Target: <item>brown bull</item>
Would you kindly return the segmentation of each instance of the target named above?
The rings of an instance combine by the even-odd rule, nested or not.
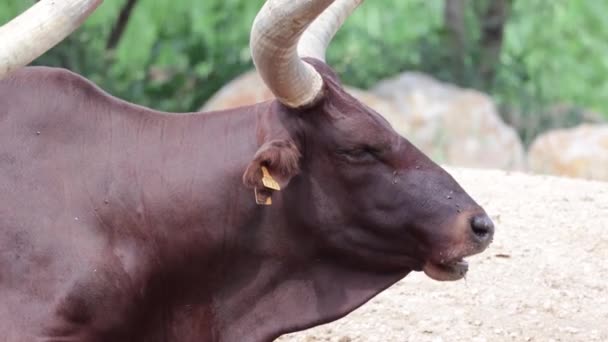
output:
[[[462,258],[483,251],[493,238],[493,223],[452,177],[394,131],[381,116],[346,93],[334,72],[324,63],[324,51],[332,35],[361,0],[269,0],[257,16],[252,31],[252,53],[256,67],[278,100],[221,112],[177,115],[157,112],[113,98],[82,77],[65,70],[41,67],[19,68],[70,33],[100,1],[42,0],[26,15],[42,16],[53,30],[51,39],[41,38],[42,30],[22,17],[0,29],[0,46],[12,48],[0,52],[0,131],[0,340],[10,342],[39,341],[240,341],[269,341],[280,335],[338,319],[358,307],[412,271],[422,271],[436,280],[462,279],[468,266]],[[25,37],[36,32],[36,46],[8,41],[13,37]]]

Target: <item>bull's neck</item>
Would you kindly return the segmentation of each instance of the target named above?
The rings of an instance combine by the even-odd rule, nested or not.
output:
[[[168,115],[146,112],[128,114],[111,120],[112,140],[108,142],[112,152],[102,153],[111,159],[99,178],[111,177],[112,183],[101,184],[104,203],[95,204],[102,209],[99,213],[106,222],[128,238],[145,236],[150,243],[144,247],[156,249],[150,252],[163,257],[167,267],[173,267],[170,261],[183,262],[182,258],[217,258],[218,246],[227,247],[226,241],[247,224],[248,220],[257,210],[253,192],[245,188],[242,182],[243,172],[257,148],[255,137],[256,115],[248,110],[238,110],[230,112],[190,114],[186,115]]]

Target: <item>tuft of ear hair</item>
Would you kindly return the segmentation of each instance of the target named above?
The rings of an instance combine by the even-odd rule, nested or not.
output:
[[[254,189],[255,193],[256,203],[263,205],[269,205],[272,203],[271,196],[274,191],[279,191],[287,186],[292,177],[296,175],[300,172],[299,163],[301,155],[299,150],[292,141],[285,139],[276,139],[265,142],[258,150],[249,164],[243,176],[243,183],[248,187]]]

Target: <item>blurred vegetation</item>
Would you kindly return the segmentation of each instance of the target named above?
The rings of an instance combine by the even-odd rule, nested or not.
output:
[[[328,53],[328,61],[341,75],[345,83],[363,88],[371,87],[379,80],[407,70],[420,70],[443,80],[488,92],[498,101],[506,120],[516,125],[526,143],[541,130],[555,126],[569,126],[580,122],[588,109],[608,114],[608,21],[602,19],[608,11],[608,1],[534,0],[384,0],[366,2],[347,22],[334,41]],[[58,46],[37,60],[36,64],[62,66],[86,76],[114,95],[136,103],[167,111],[192,111],[197,109],[224,84],[251,67],[248,45],[250,24],[264,0],[106,0],[83,27]],[[32,0],[5,0],[0,10],[0,22],[4,22],[32,4]],[[505,8],[492,8],[498,4]]]

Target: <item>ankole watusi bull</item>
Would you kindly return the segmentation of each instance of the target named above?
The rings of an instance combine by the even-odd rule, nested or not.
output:
[[[26,13],[0,29],[0,197],[0,341],[269,341],[284,333],[304,329],[342,317],[414,270],[438,280],[462,279],[468,267],[462,258],[485,250],[493,236],[493,223],[452,177],[394,131],[380,115],[345,93],[335,73],[323,62],[326,46],[343,21],[362,0],[269,0],[257,15],[251,33],[251,49],[256,68],[278,100],[221,112],[177,115],[157,112],[113,98],[82,77],[65,70],[41,67],[20,68],[75,29],[102,0],[42,0]]]

